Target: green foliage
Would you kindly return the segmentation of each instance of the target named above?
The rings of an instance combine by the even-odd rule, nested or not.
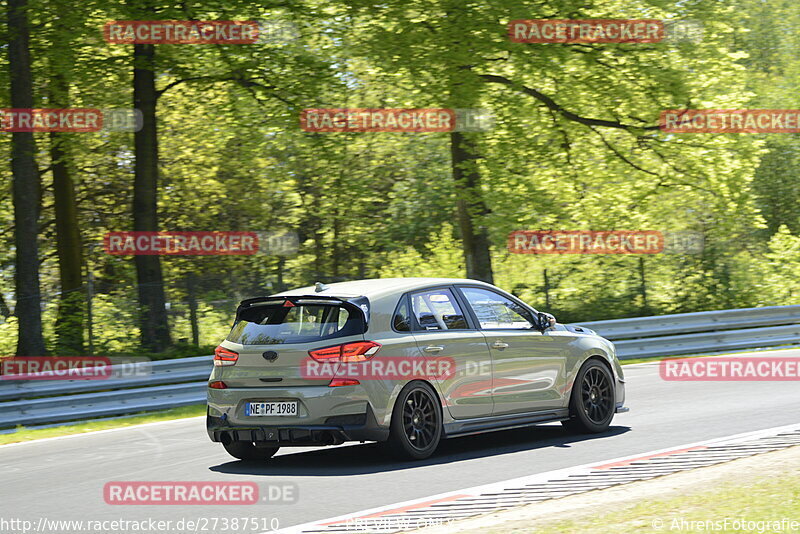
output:
[[[162,261],[173,338],[179,346],[166,354],[205,353],[226,334],[237,300],[314,282],[390,276],[465,276],[455,205],[460,185],[452,182],[447,134],[346,133],[322,134],[300,131],[297,118],[302,109],[317,107],[447,107],[488,109],[496,118],[494,129],[469,135],[479,151],[480,195],[489,213],[475,216],[475,223],[488,229],[497,284],[569,321],[797,302],[800,219],[800,147],[794,136],[734,134],[669,135],[651,129],[663,108],[800,108],[795,89],[800,78],[798,11],[790,0],[698,2],[604,0],[588,3],[560,0],[544,4],[510,0],[486,3],[449,0],[353,0],[337,3],[308,0],[280,5],[241,1],[154,5],[156,19],[279,20],[297,25],[296,40],[243,46],[158,45],[158,119],[162,177],[159,192],[160,227],[164,230],[297,230],[301,244],[297,255],[164,257]],[[93,342],[97,355],[138,352],[136,278],[131,257],[105,255],[101,238],[106,232],[131,229],[133,138],[129,133],[68,134],[86,262],[93,276]],[[130,3],[90,1],[65,7],[58,0],[32,0],[33,56],[37,103],[46,107],[51,71],[68,76],[72,107],[131,107],[130,46],[105,44],[99,30],[107,20],[131,18]],[[703,24],[703,40],[697,43],[574,45],[510,43],[505,32],[509,19],[542,18],[688,18]],[[705,247],[700,254],[664,254],[643,259],[630,256],[542,256],[509,254],[505,248],[508,232],[521,229],[654,230],[703,234]],[[40,133],[38,162],[43,172],[41,254],[46,336],[51,350],[56,346],[53,324],[60,290],[53,223],[52,181],[46,135]],[[0,170],[0,291],[13,308],[13,243],[10,168]],[[613,129],[582,124],[548,107],[523,88],[541,91],[568,112],[630,126]],[[192,346],[187,279],[195,277],[200,348]],[[0,352],[13,350],[14,318],[0,319]],[[0,98],[7,103],[7,64],[0,58]],[[0,136],[0,154],[9,155],[9,136]]]

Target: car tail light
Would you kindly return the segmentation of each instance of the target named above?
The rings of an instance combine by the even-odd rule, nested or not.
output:
[[[358,341],[314,350],[310,350],[309,354],[314,360],[322,362],[330,361],[349,362],[356,362],[369,360],[377,353],[381,346],[380,344],[370,341]]]
[[[208,387],[212,389],[227,389],[227,385],[222,381],[213,381],[209,382]]]
[[[214,361],[214,366],[223,366],[234,365],[238,358],[239,354],[233,351],[227,349],[221,346],[217,346],[215,350]]]
[[[349,378],[333,378],[330,382],[328,386],[331,387],[337,387],[355,385],[359,385],[360,383],[358,380]]]
[[[341,355],[341,349],[342,345],[337,345],[335,346],[312,350],[309,351],[309,354],[314,360],[322,362],[334,360],[339,362]]]

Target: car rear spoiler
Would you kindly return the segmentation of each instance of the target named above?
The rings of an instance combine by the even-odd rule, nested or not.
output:
[[[330,305],[339,304],[351,310],[355,310],[359,311],[364,322],[365,328],[365,332],[369,324],[370,316],[370,304],[368,298],[363,296],[344,298],[328,296],[322,296],[316,295],[291,295],[283,296],[279,295],[266,297],[256,297],[243,300],[237,308],[236,317],[237,321],[241,310],[249,308],[253,306],[277,304],[282,305],[287,301],[294,305],[315,304]]]

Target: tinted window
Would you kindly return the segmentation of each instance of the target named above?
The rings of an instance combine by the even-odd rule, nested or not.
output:
[[[461,289],[477,317],[482,329],[528,329],[533,326],[530,312],[515,302],[495,292],[476,288],[467,287]]]
[[[410,314],[409,314],[407,301],[404,297],[397,309],[393,318],[393,328],[398,331],[403,332],[411,331],[411,325]]]
[[[255,305],[241,310],[227,338],[230,341],[247,345],[253,345],[307,342],[363,333],[363,320],[355,313],[342,306],[320,304],[298,305],[286,307],[281,304],[270,304],[268,305]]]
[[[448,330],[469,329],[468,325],[464,315],[454,298],[452,293],[448,288],[417,293],[411,296],[413,314],[421,330]]]

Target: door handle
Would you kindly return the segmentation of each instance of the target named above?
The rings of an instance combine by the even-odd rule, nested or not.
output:
[[[426,352],[431,353],[435,353],[440,352],[445,349],[444,348],[443,346],[426,346],[423,350]]]
[[[509,345],[510,344],[499,341],[497,341],[493,343],[492,347],[498,349],[504,349],[509,347]]]

